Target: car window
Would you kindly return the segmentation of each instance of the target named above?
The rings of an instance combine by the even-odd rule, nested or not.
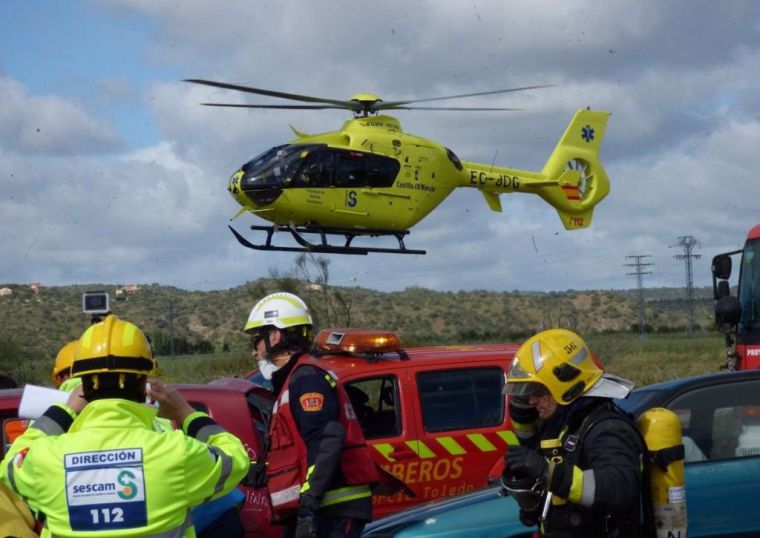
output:
[[[735,383],[728,383],[695,389],[672,400],[668,407],[678,415],[681,423],[687,462],[691,461],[729,459],[752,456],[760,456],[760,393],[754,380]]]
[[[478,428],[500,424],[504,417],[504,398],[502,394],[504,379],[503,369],[496,367],[476,368],[418,373],[416,377],[418,386],[424,429],[428,432],[436,432],[449,430]]]
[[[346,384],[346,390],[366,438],[371,439],[382,437],[388,437],[400,435],[402,428],[398,392],[397,376],[387,375],[371,378],[360,379]]]
[[[208,414],[208,408],[206,404],[202,402],[190,401],[189,404],[197,411]]]
[[[251,412],[254,428],[262,442],[266,438],[274,404],[274,400],[262,396],[253,392],[249,392],[246,397],[251,408]]]

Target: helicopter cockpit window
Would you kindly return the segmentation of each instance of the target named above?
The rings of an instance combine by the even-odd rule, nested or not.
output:
[[[334,185],[338,187],[390,187],[394,182],[399,170],[400,166],[397,160],[379,155],[356,152],[341,152]]]
[[[277,159],[278,155],[287,145],[281,145],[272,148],[262,153],[241,167],[243,172],[247,172],[251,170],[260,170],[273,162]]]
[[[275,147],[248,162],[243,168],[244,176],[241,182],[241,186],[244,191],[265,188],[265,189],[288,187],[292,184],[302,160],[316,148],[325,147],[320,145],[285,145]]]
[[[331,185],[335,170],[335,153],[331,151],[311,151],[304,159],[295,176],[292,186],[299,187],[323,188]]]

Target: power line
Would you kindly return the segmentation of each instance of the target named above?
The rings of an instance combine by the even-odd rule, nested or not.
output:
[[[684,249],[684,254],[675,255],[674,258],[685,261],[686,277],[687,302],[688,312],[688,333],[693,332],[695,314],[694,311],[694,296],[692,258],[699,259],[701,255],[691,253],[695,246],[701,246],[698,240],[689,234],[688,236],[679,236],[677,245],[671,245],[671,247],[680,246]]]
[[[642,270],[646,267],[655,265],[652,263],[643,263],[641,259],[652,257],[649,255],[629,255],[625,258],[635,259],[635,263],[624,264],[624,267],[635,267],[635,271],[627,273],[627,275],[635,275],[637,280],[638,298],[639,330],[639,334],[643,337],[645,331],[644,298],[643,275],[652,273],[651,272]]]

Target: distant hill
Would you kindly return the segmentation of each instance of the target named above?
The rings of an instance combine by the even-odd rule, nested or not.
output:
[[[151,336],[157,354],[168,354],[169,334],[174,333],[176,353],[238,351],[247,347],[247,337],[240,332],[255,301],[267,292],[282,288],[299,293],[307,300],[317,316],[319,326],[350,326],[397,330],[407,345],[419,343],[457,343],[490,340],[516,340],[543,328],[563,326],[583,333],[635,331],[638,323],[637,290],[597,290],[554,292],[510,292],[478,291],[438,292],[416,286],[399,292],[382,292],[361,288],[332,287],[326,289],[316,284],[290,278],[285,280],[262,279],[229,289],[204,292],[186,290],[155,284],[140,285],[136,291],[117,294],[122,285],[100,284],[40,288],[36,293],[26,284],[0,284],[10,289],[12,294],[0,296],[0,341],[12,341],[23,349],[25,355],[52,358],[64,343],[79,336],[90,321],[81,311],[81,294],[89,289],[109,291],[113,313],[138,324]],[[683,332],[687,324],[687,306],[684,290],[675,288],[645,289],[646,322],[652,332]],[[703,329],[712,329],[712,289],[706,287],[695,290],[695,323]]]

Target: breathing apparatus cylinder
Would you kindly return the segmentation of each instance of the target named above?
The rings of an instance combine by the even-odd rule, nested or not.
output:
[[[663,408],[653,408],[642,414],[637,422],[637,427],[647,444],[647,457],[648,463],[646,467],[648,474],[654,523],[657,538],[686,538],[687,528],[686,496],[684,466],[684,448],[682,442],[681,428],[678,416],[670,410]]]

